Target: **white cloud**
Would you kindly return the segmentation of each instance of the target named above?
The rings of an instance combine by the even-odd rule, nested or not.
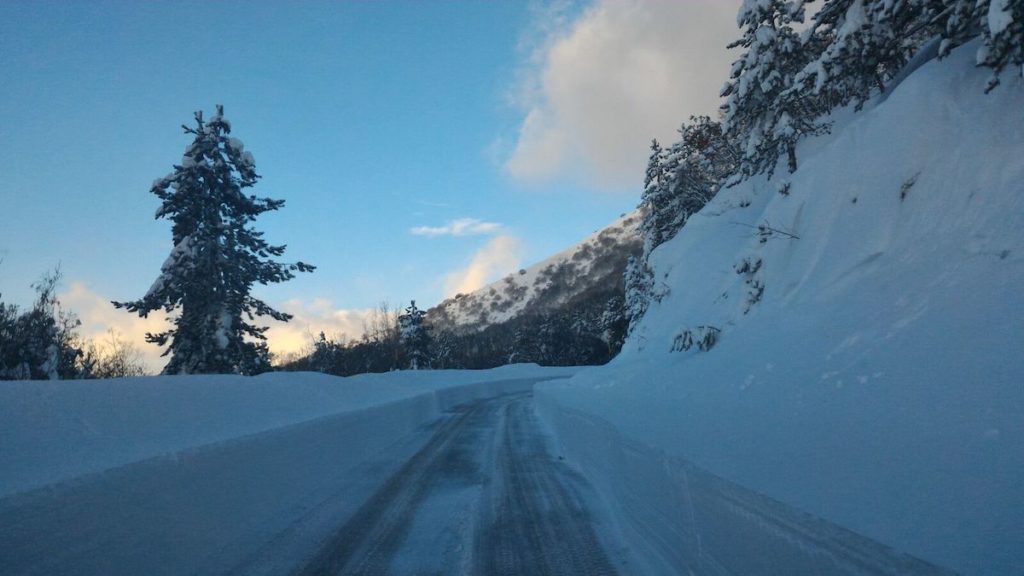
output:
[[[149,372],[158,373],[167,362],[167,358],[161,358],[164,348],[145,342],[145,334],[149,332],[156,333],[166,330],[169,326],[166,315],[161,311],[150,313],[146,319],[122,309],[117,309],[110,303],[110,299],[94,292],[83,282],[72,282],[67,291],[57,296],[64,309],[74,313],[82,323],[78,330],[80,336],[90,340],[105,341],[108,330],[112,329],[121,335],[123,340],[132,344],[140,351]]]
[[[463,236],[493,234],[502,230],[502,225],[494,222],[487,222],[474,218],[463,218],[452,220],[443,226],[435,227],[421,226],[410,229],[411,234],[431,237],[442,236]]]
[[[715,115],[719,102],[718,93],[735,55],[727,52],[726,45],[739,34],[734,21],[738,3],[719,0],[599,0],[570,24],[548,35],[549,39],[527,58],[529,73],[520,78],[514,92],[525,112],[513,151],[504,166],[516,178],[532,183],[567,177],[604,190],[638,189],[652,136],[670,143],[681,123],[693,114]]]
[[[482,287],[519,268],[521,264],[523,253],[523,248],[521,240],[515,236],[504,235],[495,237],[474,254],[469,264],[464,268],[448,274],[445,278],[445,292],[448,297],[460,293],[469,293]]]

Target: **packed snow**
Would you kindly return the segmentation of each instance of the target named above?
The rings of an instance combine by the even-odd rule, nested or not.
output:
[[[1024,268],[1024,81],[1007,78],[1002,87],[984,95],[988,72],[973,67],[974,42],[955,51],[947,60],[927,62],[882,101],[858,113],[838,111],[833,133],[800,143],[800,170],[789,176],[780,167],[775,178],[789,184],[789,196],[777,194],[777,182],[758,177],[722,192],[650,259],[657,278],[671,288],[667,296],[652,305],[617,359],[608,367],[585,371],[570,380],[538,385],[538,409],[557,432],[568,457],[596,479],[634,537],[634,548],[664,559],[664,572],[686,572],[685,560],[673,557],[681,543],[652,534],[652,515],[687,494],[686,470],[696,470],[826,520],[934,564],[968,574],[1019,575],[1024,558]],[[664,521],[705,557],[741,561],[728,546],[713,550],[708,532],[716,527]],[[718,341],[708,352],[678,350],[686,336],[714,328]],[[664,455],[662,465],[646,476],[629,459],[641,451]]]

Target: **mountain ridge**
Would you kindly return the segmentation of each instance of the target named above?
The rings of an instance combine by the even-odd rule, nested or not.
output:
[[[427,321],[437,330],[445,330],[460,334],[479,332],[489,327],[507,322],[524,314],[539,314],[555,312],[596,287],[613,288],[618,285],[619,290],[610,290],[621,297],[625,264],[629,257],[639,254],[642,242],[639,231],[641,216],[638,210],[620,216],[613,222],[572,246],[528,267],[523,268],[468,294],[460,294],[447,299],[427,310]]]

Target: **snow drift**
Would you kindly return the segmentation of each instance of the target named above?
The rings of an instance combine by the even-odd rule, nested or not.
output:
[[[720,194],[650,258],[657,280],[670,290],[651,307],[612,366],[583,372],[570,380],[538,385],[538,405],[572,459],[591,473],[604,467],[599,456],[635,446],[665,455],[664,470],[694,468],[933,563],[969,574],[1017,574],[1024,563],[1024,167],[1024,84],[1017,76],[986,96],[987,71],[973,67],[973,43],[916,70],[882,102],[859,113],[840,111],[831,135],[806,140],[798,147],[799,171],[768,181],[758,176]],[[644,513],[679,501],[685,486],[668,480],[653,490],[634,484],[635,470],[613,467],[602,472],[622,477],[604,482],[605,497],[623,513],[625,523],[671,571],[684,569],[668,542],[658,543]],[[708,351],[682,350],[687,339],[714,332],[718,342]],[[583,430],[615,430],[598,441]]]

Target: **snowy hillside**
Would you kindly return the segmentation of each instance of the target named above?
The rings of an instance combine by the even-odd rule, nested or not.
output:
[[[918,69],[882,103],[869,103],[862,112],[840,111],[832,133],[799,144],[800,170],[789,176],[781,168],[772,182],[758,176],[721,193],[650,258],[657,279],[671,289],[651,307],[612,365],[539,387],[538,408],[558,433],[568,457],[587,471],[612,475],[599,489],[643,541],[652,517],[670,501],[687,498],[687,470],[710,474],[933,563],[967,574],[1019,574],[1024,562],[1024,144],[1024,83],[1018,75],[984,95],[988,72],[974,67],[975,43]],[[631,446],[668,455],[657,474],[678,474],[661,493],[635,468],[613,464],[630,462]],[[743,561],[719,548],[692,514],[679,535],[705,558],[725,563]],[[677,553],[648,537],[638,548],[669,558]],[[693,345],[709,333],[718,339],[706,353]],[[595,431],[610,431],[598,451],[592,451]],[[684,570],[668,559],[668,570]]]
[[[461,332],[475,332],[507,321],[525,312],[540,313],[553,311],[596,287],[621,286],[623,273],[628,256],[639,253],[641,242],[638,232],[640,218],[637,211],[624,216],[575,245],[533,266],[510,274],[501,280],[469,294],[460,294],[443,302],[428,311],[428,322],[436,327]]]

